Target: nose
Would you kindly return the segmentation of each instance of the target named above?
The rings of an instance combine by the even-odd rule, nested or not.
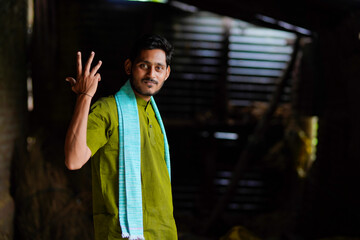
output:
[[[151,66],[148,70],[147,73],[148,77],[152,79],[154,79],[156,74],[155,66]]]

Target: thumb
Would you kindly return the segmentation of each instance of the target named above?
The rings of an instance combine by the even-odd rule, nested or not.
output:
[[[76,84],[76,80],[75,79],[71,77],[67,77],[65,80],[70,83],[71,86],[74,86]]]

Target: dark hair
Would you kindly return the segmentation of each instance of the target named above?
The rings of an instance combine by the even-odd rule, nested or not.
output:
[[[174,50],[173,46],[163,37],[158,35],[146,34],[136,41],[131,50],[130,54],[130,58],[131,62],[134,62],[135,60],[139,55],[142,50],[147,50],[160,49],[164,51],[166,55],[166,64],[169,65],[171,64],[171,60]]]

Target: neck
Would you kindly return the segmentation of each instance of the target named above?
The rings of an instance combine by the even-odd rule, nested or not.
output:
[[[143,99],[148,102],[149,100],[150,102],[151,96],[148,96],[140,94],[136,91],[133,89],[134,94],[139,97]]]

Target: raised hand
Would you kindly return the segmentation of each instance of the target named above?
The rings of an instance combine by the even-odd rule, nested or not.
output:
[[[67,81],[71,84],[72,90],[77,94],[83,94],[87,95],[91,97],[94,96],[95,93],[97,89],[98,83],[101,79],[101,78],[100,74],[96,71],[98,71],[102,63],[102,61],[100,61],[90,70],[92,62],[94,58],[95,53],[91,51],[91,54],[86,63],[84,69],[83,68],[82,63],[81,52],[77,52],[77,77],[75,81],[75,79],[71,77],[67,77],[66,80]]]

